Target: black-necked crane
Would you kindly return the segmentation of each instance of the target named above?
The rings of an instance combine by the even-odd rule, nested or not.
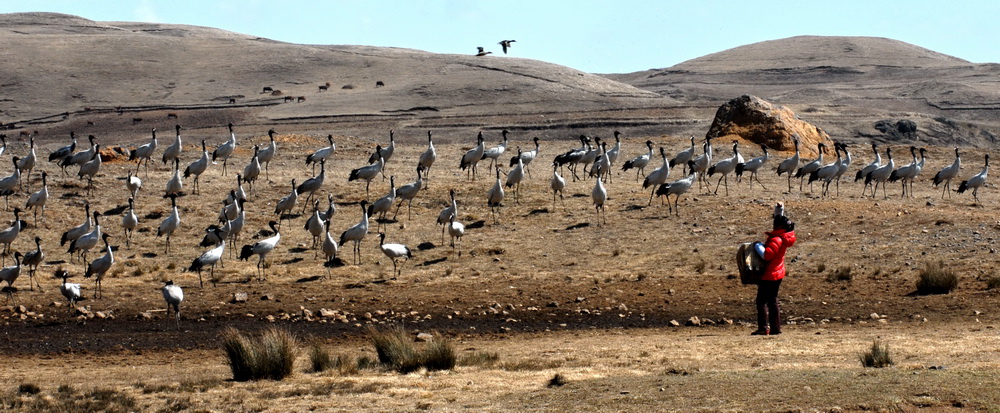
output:
[[[648,204],[651,205],[652,200],[658,186],[666,182],[669,175],[670,169],[669,163],[664,148],[660,146],[659,151],[662,161],[661,166],[656,169],[646,176],[642,185],[643,189],[652,187]]]
[[[242,204],[236,201],[237,197],[234,190],[230,190],[230,194],[223,202],[224,205],[219,215],[219,222],[223,223],[226,221],[236,219],[237,216],[242,208]]]
[[[750,189],[752,191],[754,180],[765,190],[767,189],[759,179],[758,172],[761,168],[769,159],[769,154],[767,146],[760,143],[760,147],[764,153],[762,155],[751,159],[743,163],[736,164],[735,174],[740,179],[745,172],[750,172],[749,181]]]
[[[167,280],[161,290],[162,294],[165,300],[167,307],[166,316],[169,318],[170,310],[173,309],[175,316],[175,322],[178,329],[179,329],[180,314],[180,310],[179,308],[184,299],[183,291],[180,286],[174,284],[172,280]]]
[[[0,142],[2,142],[2,146],[0,146],[0,155],[2,155],[5,151],[6,153],[7,145],[7,139],[6,141],[7,135],[5,134],[0,134]]]
[[[826,145],[822,143],[817,144],[818,153],[818,157],[812,161],[800,167],[795,174],[795,178],[800,178],[800,193],[803,189],[803,182],[811,173],[820,169],[823,165],[823,158],[826,151]],[[810,192],[812,192],[812,187],[810,183]]]
[[[221,261],[225,248],[226,244],[225,240],[226,236],[221,228],[216,228],[214,231],[219,240],[216,246],[200,255],[198,258],[194,259],[187,271],[197,272],[199,279],[199,284],[203,289],[202,270],[206,267],[210,267],[210,280],[214,285],[216,282],[214,275],[214,267]]]
[[[315,173],[315,165],[331,157],[336,151],[336,146],[333,139],[333,136],[328,134],[327,138],[329,145],[318,149],[306,156],[305,163],[307,165],[313,165],[313,173]]]
[[[93,182],[102,165],[102,157],[99,151],[100,145],[98,144],[94,146],[97,150],[94,154],[93,158],[80,166],[78,172],[78,178],[82,180],[85,176],[87,180],[87,192],[89,193],[93,187]]]
[[[494,184],[488,192],[487,195],[487,204],[490,209],[494,224],[498,224],[499,220],[500,210],[503,205],[502,204],[505,195],[502,183],[500,179],[500,167],[495,167],[496,175],[496,179]]]
[[[7,283],[8,301],[16,306],[17,303],[14,297],[14,292],[15,290],[12,285],[20,275],[21,269],[21,265],[20,261],[22,256],[21,252],[15,252],[14,255],[15,261],[15,265],[6,267],[0,268],[0,281]]]
[[[235,200],[247,201],[247,197],[246,193],[242,186],[243,180],[241,172],[236,174],[237,179],[236,186],[231,193],[233,198],[232,200],[227,200],[227,202],[232,202]]]
[[[521,162],[520,157],[521,150],[518,148],[519,155],[517,158],[517,162],[514,168],[508,173],[506,178],[505,187],[509,188],[513,188],[514,201],[517,205],[519,202],[520,185],[523,180],[525,175],[523,162]]]
[[[36,245],[36,249],[24,254],[23,260],[20,265],[28,267],[29,282],[29,286],[32,291],[34,290],[34,285],[38,285],[39,291],[43,291],[39,281],[34,279],[34,276],[37,271],[38,266],[43,262],[45,255],[41,247],[41,238],[37,236],[33,239]]]
[[[126,247],[130,249],[130,241],[133,233],[138,226],[138,216],[134,209],[134,199],[130,197],[128,200],[128,208],[122,216],[122,226],[126,243]]]
[[[703,154],[693,160],[695,164],[695,170],[698,174],[697,177],[700,189],[703,185],[710,191],[710,184],[707,179],[707,169],[711,166],[713,159],[713,148],[711,142],[712,137],[706,137],[706,141],[702,146],[703,150]]]
[[[477,165],[483,158],[485,151],[485,146],[484,139],[481,132],[479,132],[477,138],[477,145],[472,149],[466,152],[462,157],[460,161],[460,169],[464,171],[467,170],[467,178],[469,178],[471,173],[471,179],[474,180],[477,176]]]
[[[530,169],[530,165],[533,161],[538,156],[540,147],[539,143],[539,139],[536,135],[533,139],[535,147],[533,150],[523,151],[517,156],[511,158],[509,165],[511,167],[515,167],[519,159],[524,166],[525,172],[528,178],[531,178]]]
[[[41,210],[43,219],[44,221],[45,208],[49,195],[47,184],[47,172],[43,171],[41,173],[42,186],[39,190],[31,194],[26,202],[26,209],[32,209],[33,211],[34,224],[37,226],[38,222],[38,215],[39,209]]]
[[[175,125],[175,130],[176,132],[174,142],[165,149],[161,157],[162,163],[165,164],[179,158],[179,157],[183,150],[183,146],[180,131],[183,128],[179,125]]]
[[[821,197],[828,196],[829,194],[829,187],[843,163],[843,158],[841,157],[839,144],[835,143],[834,145],[836,156],[836,161],[830,164],[825,165],[810,174],[808,180],[810,185],[817,180],[821,181]]]
[[[242,174],[242,181],[250,184],[250,193],[255,194],[255,182],[259,176],[261,169],[258,156],[259,154],[259,147],[255,145],[254,148],[254,153],[249,162],[245,167]]]
[[[136,170],[136,175],[145,160],[147,177],[148,177],[148,164],[157,146],[156,128],[152,128],[151,133],[152,136],[150,142],[139,146],[129,154],[129,161],[137,161]]]
[[[193,175],[195,176],[192,186],[192,193],[199,193],[199,181],[200,175],[206,171],[209,165],[209,159],[205,140],[201,140],[202,146],[202,157],[188,165],[185,169],[183,174],[183,178],[186,179]]]
[[[558,166],[553,162],[553,174],[550,180],[550,187],[553,192],[553,210],[555,207],[557,193],[564,205],[563,192],[564,188],[565,190],[566,183],[565,179],[558,173]]]
[[[269,165],[276,155],[277,149],[277,145],[274,136],[277,133],[272,129],[268,130],[269,141],[268,145],[258,151],[258,162],[263,165],[266,178],[270,182],[269,173]]]
[[[90,144],[90,148],[88,150],[76,152],[64,158],[59,164],[66,175],[66,168],[70,166],[78,166],[92,159],[96,151],[95,135],[88,135],[88,140]]]
[[[793,155],[780,162],[776,170],[779,177],[783,174],[787,174],[788,184],[788,192],[792,192],[792,184],[791,182],[793,173],[798,169],[800,161],[799,139],[797,135],[793,135],[793,142],[795,151]]]
[[[590,138],[584,135],[580,135],[581,147],[571,149],[563,153],[559,154],[555,157],[553,162],[561,169],[566,164],[573,175],[573,182],[580,179],[576,172],[576,166],[580,163],[584,156],[590,149]]]
[[[238,200],[236,201],[239,205],[239,211],[234,219],[227,221],[230,227],[229,234],[230,244],[236,246],[242,230],[245,226],[246,220],[246,214],[245,209],[242,204],[246,201]],[[232,253],[232,249],[230,249],[230,253]]]
[[[5,264],[5,257],[11,253],[11,245],[17,238],[26,225],[19,217],[21,210],[15,207],[13,211],[14,215],[14,220],[10,227],[0,231],[0,244],[4,245],[2,253],[2,264]]]
[[[105,245],[106,253],[88,264],[85,274],[85,278],[95,277],[95,298],[102,297],[102,282],[104,275],[108,272],[115,262],[113,250],[108,241],[109,235],[105,232],[102,236],[102,239]]]
[[[418,169],[423,168],[425,175],[429,181],[429,170],[436,160],[437,155],[433,143],[432,136],[432,132],[428,130],[428,145],[424,152],[418,157]],[[419,178],[419,171],[418,176]]]
[[[442,225],[441,241],[443,244],[444,235],[447,229],[450,217],[458,214],[457,206],[456,193],[454,189],[449,190],[450,202],[448,206],[440,211],[436,221],[437,225]]]
[[[59,148],[49,154],[48,158],[49,162],[55,162],[57,165],[62,163],[63,160],[73,155],[77,145],[77,139],[74,131],[70,131],[71,144]],[[3,135],[3,146],[6,147],[6,135]],[[4,152],[0,151],[0,155]]]
[[[505,152],[508,145],[508,132],[505,128],[502,132],[502,141],[499,145],[486,149],[483,154],[482,160],[490,159],[490,169],[494,168],[498,166],[497,164],[499,159]]]
[[[417,177],[415,181],[402,186],[396,189],[396,197],[398,201],[397,207],[394,213],[393,219],[394,221],[403,202],[407,202],[408,206],[407,219],[410,219],[410,213],[412,201],[421,190],[423,185],[422,174],[423,167],[418,165],[416,168]],[[331,199],[331,206],[332,204],[332,197]]]
[[[320,174],[307,179],[296,188],[299,195],[308,194],[303,203],[303,213],[306,207],[312,199],[314,195],[323,185],[325,181],[326,171],[325,165],[326,161],[324,160],[320,162],[321,168]]]
[[[989,163],[989,154],[985,154],[983,169],[979,173],[968,179],[961,182],[957,191],[959,193],[963,193],[971,188],[976,203],[980,202],[977,195],[979,188],[985,185],[988,175]]]
[[[882,161],[881,156],[878,150],[877,144],[873,142],[871,145],[874,155],[873,161],[863,167],[856,173],[855,182],[865,179],[865,185],[863,188],[861,196],[864,196],[870,181],[866,179],[869,174],[882,166]]]
[[[387,212],[391,209],[392,204],[396,201],[397,193],[395,185],[394,176],[390,176],[390,190],[386,195],[376,200],[372,203],[370,213],[372,217],[376,219],[377,227],[376,225],[377,231],[380,225],[385,225]]]
[[[383,183],[385,179],[385,173],[384,175],[385,166],[388,162],[394,153],[395,148],[394,137],[394,130],[389,130],[389,144],[379,152],[373,152],[370,156],[368,160],[369,165],[379,162],[379,157],[381,157],[382,167],[380,171],[383,177]]]
[[[328,221],[332,219],[336,212],[336,205],[334,201],[334,197],[333,194],[328,194],[328,207],[324,213],[324,220]]]
[[[167,182],[165,186],[165,192],[164,197],[176,196],[180,195],[183,188],[183,181],[180,173],[179,166],[179,159],[173,159],[174,166],[173,171],[171,178]]]
[[[325,228],[325,221],[322,214],[319,209],[320,200],[314,200],[314,208],[313,212],[303,225],[303,229],[309,232],[312,236],[312,241],[311,248],[316,248],[320,238],[322,235]]]
[[[72,228],[63,233],[60,239],[60,246],[64,246],[68,243],[73,242],[81,236],[91,231],[91,227],[93,224],[92,216],[91,215],[89,202],[85,204],[85,219],[83,223]]]
[[[938,186],[943,182],[944,184],[942,194],[942,199],[944,198],[944,194],[947,193],[951,196],[949,189],[950,181],[958,175],[961,167],[961,158],[959,152],[959,148],[955,147],[955,158],[952,164],[942,169],[936,173],[933,179],[934,186]]]
[[[888,181],[891,182],[901,181],[902,189],[902,197],[907,197],[907,185],[908,181],[916,177],[918,170],[918,163],[916,155],[917,149],[915,146],[911,146],[910,149],[912,160],[909,164],[902,166],[892,171]]]
[[[216,162],[219,160],[223,160],[223,169],[222,174],[224,177],[227,169],[228,160],[235,150],[237,142],[232,123],[228,123],[229,139],[214,150],[212,154],[212,162]]]
[[[297,202],[298,194],[296,182],[294,178],[291,181],[291,192],[277,201],[274,212],[279,217],[278,221],[279,227],[286,213],[291,214]]]
[[[87,255],[90,249],[98,245],[103,235],[100,223],[100,213],[96,211],[93,214],[93,228],[87,232],[81,235],[70,242],[67,253],[71,254],[79,254],[85,265],[87,262]]]
[[[887,163],[881,166],[868,174],[865,178],[865,185],[867,185],[874,182],[872,191],[874,199],[875,198],[878,186],[881,182],[883,188],[884,198],[888,199],[886,186],[886,182],[889,178],[894,168],[894,162],[891,155],[891,147],[886,146],[886,151]]]
[[[373,164],[360,167],[352,170],[349,175],[348,182],[359,180],[364,180],[366,183],[366,195],[365,199],[367,200],[369,196],[369,189],[371,181],[381,172],[384,164],[380,159]],[[381,146],[376,146],[376,154],[380,154],[382,150]]]
[[[70,312],[74,309],[77,302],[82,297],[81,290],[81,285],[76,283],[69,283],[68,280],[69,275],[67,271],[62,269],[56,270],[56,275],[62,279],[62,283],[60,286],[60,292],[68,300],[68,308]]]
[[[171,213],[162,221],[158,227],[156,237],[166,236],[165,245],[165,254],[169,254],[170,248],[170,242],[172,234],[180,227],[181,221],[179,210],[176,204],[177,195],[170,195],[171,203]]]
[[[607,148],[606,142],[601,142],[600,147],[601,151],[591,166],[590,176],[599,179],[603,179],[610,183],[611,181],[611,163]]]
[[[666,197],[668,208],[668,213],[671,212],[679,216],[679,209],[678,205],[680,196],[687,192],[693,185],[698,173],[694,164],[694,161],[689,161],[689,165],[691,173],[685,178],[679,179],[669,183],[662,184],[657,190],[657,196],[661,195]],[[670,206],[669,197],[671,195],[675,195],[675,201],[672,209]]]
[[[0,195],[4,196],[5,200],[5,210],[9,208],[9,196],[13,195],[16,191],[16,188],[20,185],[21,175],[19,170],[16,165],[19,158],[15,155],[12,159],[14,165],[14,169],[11,174],[0,179]]]
[[[28,153],[17,162],[16,167],[22,175],[28,177],[28,188],[30,188],[30,179],[31,173],[36,163],[36,157],[34,141],[34,137],[33,136],[29,138],[30,145]]]
[[[368,232],[369,210],[367,201],[362,201],[360,205],[362,212],[362,216],[359,222],[342,233],[339,240],[339,246],[342,247],[349,241],[354,243],[353,249],[352,262],[357,265],[361,265],[361,253],[360,244]]]
[[[324,223],[325,230],[324,239],[321,247],[324,257],[324,262],[329,263],[335,258],[339,250],[337,242],[330,233],[330,228],[331,220],[326,220]],[[327,278],[330,278],[330,267],[326,265],[323,265],[327,267]]]
[[[615,144],[611,149],[607,151],[607,155],[609,160],[609,175],[610,173],[610,166],[612,166],[616,163],[617,159],[621,153],[621,140],[620,138],[621,132],[617,130],[613,132],[615,140]]]
[[[131,198],[136,198],[138,192],[142,186],[142,182],[140,178],[134,174],[129,169],[128,175],[125,181],[126,187],[130,194]]]
[[[277,222],[271,220],[268,224],[271,229],[274,233],[271,237],[258,241],[253,244],[243,246],[239,256],[239,260],[247,260],[254,255],[258,255],[259,259],[256,267],[257,271],[258,280],[265,280],[266,268],[265,260],[267,255],[272,252],[281,239],[281,235],[277,227]],[[251,279],[248,277],[247,282]]]
[[[602,144],[601,140],[598,136],[593,139],[595,145],[590,145],[588,140],[588,150],[583,154],[578,163],[583,165],[583,174],[586,179],[589,175],[588,166],[592,166],[601,152]]]
[[[457,214],[452,214],[449,218],[447,229],[450,236],[451,243],[451,247],[456,250],[459,257],[461,256],[461,240],[464,235],[465,227],[462,223],[457,221]]]
[[[413,257],[411,250],[405,245],[396,243],[384,244],[386,234],[383,232],[379,234],[380,239],[379,248],[383,254],[391,260],[393,264],[393,279],[396,279],[397,276],[401,276],[401,269],[397,269],[397,260],[403,258],[404,262]]]
[[[740,157],[738,149],[738,142],[734,141],[733,144],[733,156],[721,160],[717,162],[708,169],[707,173],[710,177],[717,173],[721,174],[714,192],[716,195],[721,183],[722,184],[725,180],[726,190],[726,196],[729,196],[728,191],[728,174],[736,170],[736,165],[740,163]]]
[[[592,200],[596,210],[596,216],[597,218],[596,223],[597,227],[602,225],[602,211],[603,213],[603,224],[607,225],[605,204],[608,198],[607,191],[600,178],[598,178],[592,190]]]
[[[840,168],[837,172],[834,178],[836,182],[837,192],[837,196],[839,196],[839,184],[841,179],[843,175],[845,175],[849,168],[852,163],[852,156],[846,143],[840,143],[840,149],[842,153],[842,162]]]
[[[670,161],[670,167],[672,168],[678,165],[682,165],[682,169],[687,173],[687,167],[688,161],[691,161],[694,157],[696,149],[695,144],[695,138],[692,134],[690,137],[690,146],[689,148],[679,152]]]

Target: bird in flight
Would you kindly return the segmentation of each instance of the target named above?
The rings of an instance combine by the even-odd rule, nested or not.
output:
[[[503,40],[498,43],[498,44],[502,46],[503,53],[507,55],[507,49],[511,47],[511,43],[516,42],[516,40]]]
[[[484,47],[477,47],[478,51],[478,53],[474,56],[485,56],[492,53],[493,52],[485,51],[484,52]]]

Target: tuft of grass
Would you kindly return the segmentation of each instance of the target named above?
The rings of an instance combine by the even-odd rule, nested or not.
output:
[[[547,387],[553,388],[554,387],[560,387],[568,383],[566,377],[559,373],[557,373],[547,382]]]
[[[852,271],[851,267],[847,266],[843,266],[832,272],[827,275],[826,280],[831,282],[844,281],[851,281],[853,278]]]
[[[866,351],[859,354],[859,359],[863,367],[870,368],[882,368],[891,366],[895,364],[892,358],[888,345],[882,343],[878,340],[874,340],[872,346]]]
[[[490,367],[494,366],[498,363],[500,358],[498,353],[494,352],[478,351],[474,353],[465,355],[458,359],[457,364],[460,366],[475,366]]]
[[[700,274],[704,274],[707,268],[708,264],[708,262],[704,260],[701,260],[701,261],[696,264],[695,264],[694,268],[696,272]]]
[[[297,340],[293,334],[286,330],[273,327],[266,329],[259,337],[249,337],[230,327],[223,332],[223,348],[232,371],[234,380],[239,381],[244,381],[265,379],[280,380],[292,374],[298,346]]]
[[[36,384],[32,383],[23,383],[18,386],[17,392],[20,394],[34,395],[40,393],[41,389]]]
[[[1000,276],[993,276],[987,280],[987,289],[1000,289]]]
[[[436,339],[428,343],[421,349],[417,349],[413,342],[401,327],[397,326],[383,330],[379,330],[373,327],[369,327],[368,332],[369,337],[376,350],[379,363],[386,367],[404,374],[415,371],[420,368],[425,368],[429,370],[446,370],[451,369],[455,366],[457,358],[454,348],[446,340]]]
[[[823,273],[826,269],[826,264],[824,263],[819,263],[817,266],[816,272],[819,273]]]
[[[345,354],[338,354],[336,358],[333,361],[333,367],[337,369],[339,374],[343,376],[357,374],[362,360],[360,359],[356,361],[352,356]]]
[[[334,366],[334,362],[329,352],[319,343],[315,343],[309,347],[309,357],[311,365],[311,372],[322,372]]]
[[[917,294],[923,295],[936,294],[947,294],[954,290],[958,284],[958,278],[955,272],[944,265],[942,261],[934,263],[926,263],[925,268],[920,271],[918,280],[916,284]]]

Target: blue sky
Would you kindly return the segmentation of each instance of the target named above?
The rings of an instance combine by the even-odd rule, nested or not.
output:
[[[620,73],[668,67],[680,62],[745,44],[800,35],[873,36],[892,38],[977,63],[1000,62],[1000,30],[996,30],[1000,0],[915,1],[849,0],[824,1],[618,0],[505,0],[501,1],[455,0],[353,0],[275,1],[249,0],[1,0],[0,12],[45,11],[72,14],[99,21],[141,21],[208,26],[293,43],[316,44],[352,44],[412,48],[438,53],[473,54],[477,45],[502,56],[498,40],[517,39],[508,55],[546,61],[593,73]]]

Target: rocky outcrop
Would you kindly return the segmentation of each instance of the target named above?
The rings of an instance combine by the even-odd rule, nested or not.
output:
[[[808,158],[817,155],[817,144],[823,143],[832,148],[832,142],[828,134],[821,129],[798,118],[793,111],[785,107],[773,104],[757,97],[749,95],[743,95],[721,106],[717,111],[712,124],[706,136],[713,138],[723,138],[727,136],[737,136],[752,143],[763,144],[772,150],[783,151],[794,150],[793,136],[798,136],[800,143],[800,150],[803,156]]]

